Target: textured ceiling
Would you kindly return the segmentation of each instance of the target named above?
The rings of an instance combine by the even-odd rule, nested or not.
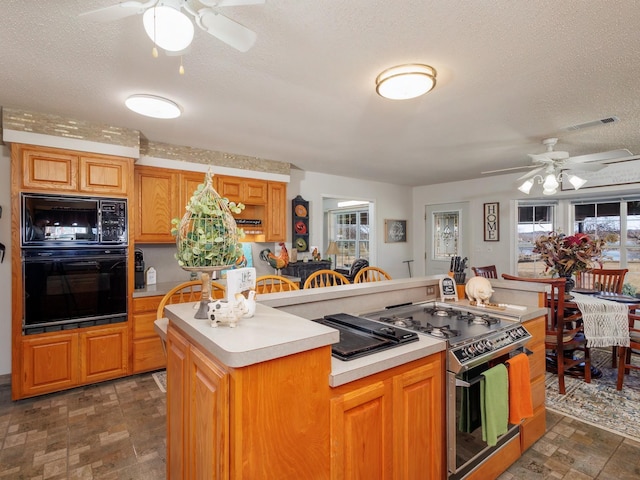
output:
[[[223,7],[220,11],[257,32],[256,46],[242,54],[197,28],[191,52],[183,58],[186,74],[178,75],[179,58],[162,54],[155,60],[151,55],[152,44],[144,33],[140,14],[106,23],[91,22],[77,14],[117,3],[113,0],[1,0],[0,5],[0,105],[138,129],[150,140],[288,162],[300,169],[408,185],[423,185],[479,177],[482,171],[530,164],[527,153],[543,153],[542,138],[559,137],[557,149],[577,155],[621,148],[640,154],[640,9],[635,1],[437,0],[269,0],[262,6]],[[428,63],[438,70],[437,86],[428,96],[397,102],[376,95],[373,80],[382,69],[408,62]],[[169,97],[184,107],[184,115],[176,120],[155,120],[139,116],[125,109],[123,100],[132,93],[149,93]],[[569,132],[566,127],[614,115],[621,119],[617,123]]]

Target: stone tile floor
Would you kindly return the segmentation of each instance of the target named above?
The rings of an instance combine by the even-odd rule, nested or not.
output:
[[[39,397],[12,402],[9,386],[0,386],[0,479],[53,479],[115,479],[156,480],[165,478],[166,464],[166,405],[165,394],[161,392],[151,374],[143,374]]]
[[[14,402],[10,401],[10,387],[0,386],[0,480],[11,479],[69,479],[160,480],[165,478],[166,454],[165,422],[166,418],[165,394],[160,391],[151,374],[143,374],[67,391]],[[501,480],[561,479],[640,480],[640,443],[563,416],[547,412],[547,433],[498,479]]]

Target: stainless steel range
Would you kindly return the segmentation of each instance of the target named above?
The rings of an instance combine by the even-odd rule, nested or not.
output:
[[[441,339],[447,343],[447,461],[450,480],[461,479],[491,456],[497,453],[501,447],[519,435],[519,425],[509,425],[508,432],[500,437],[496,446],[489,446],[482,438],[480,407],[480,383],[483,372],[499,363],[503,363],[515,354],[525,351],[524,344],[531,339],[531,335],[519,322],[517,317],[510,316],[501,311],[493,311],[438,302],[427,302],[393,307],[385,310],[362,315],[363,317],[422,334]]]
[[[525,328],[512,317],[496,312],[479,311],[439,302],[428,302],[425,303],[405,305],[362,315],[364,317],[445,340],[448,344],[447,370],[456,373],[467,370],[501,356],[506,352],[513,350],[526,343],[531,337]]]

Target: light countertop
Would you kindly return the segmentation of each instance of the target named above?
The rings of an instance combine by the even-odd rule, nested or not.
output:
[[[170,321],[197,343],[225,365],[237,368],[274,359],[339,342],[339,332],[332,328],[258,303],[254,317],[241,319],[236,327],[220,326],[212,328],[209,321],[194,318],[196,303],[172,304],[164,308]],[[335,387],[444,350],[446,345],[444,341],[420,335],[418,341],[345,362],[331,356],[331,373],[328,380],[330,386]]]

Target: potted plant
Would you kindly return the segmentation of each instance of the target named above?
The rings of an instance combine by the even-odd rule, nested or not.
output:
[[[242,203],[231,202],[217,193],[212,187],[212,175],[209,171],[206,175],[204,183],[198,186],[186,207],[186,212],[182,218],[173,218],[171,234],[176,238],[177,251],[175,257],[182,268],[188,271],[201,272],[202,284],[202,296],[200,309],[194,318],[207,318],[206,311],[207,305],[210,300],[210,280],[212,272],[231,268],[243,254],[241,240],[244,236],[244,232],[238,228],[231,212],[239,213],[245,208]]]

